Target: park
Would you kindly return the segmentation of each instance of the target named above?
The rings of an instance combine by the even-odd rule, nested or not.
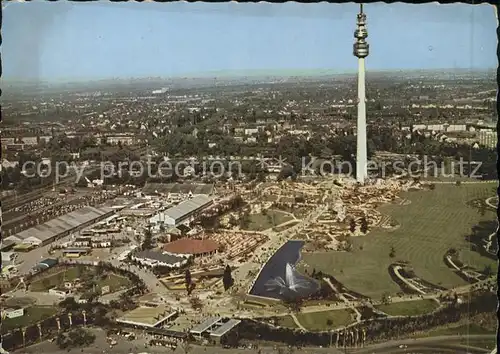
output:
[[[494,209],[489,209],[482,213],[467,204],[470,199],[488,199],[495,192],[490,184],[438,184],[433,191],[407,191],[401,196],[412,202],[405,206],[390,204],[382,205],[379,210],[398,222],[401,226],[394,230],[373,229],[367,235],[352,238],[353,246],[351,252],[318,252],[302,254],[302,269],[314,269],[333,276],[348,288],[352,290],[375,299],[380,299],[384,293],[396,294],[401,290],[390,276],[387,269],[396,259],[409,262],[418,276],[428,282],[447,288],[462,286],[467,284],[464,280],[452,272],[443,261],[443,255],[451,248],[457,249],[463,262],[469,266],[480,271],[487,267],[496,267],[495,263],[492,259],[484,257],[472,250],[471,243],[465,240],[475,225],[495,218]],[[391,258],[391,247],[395,252]]]

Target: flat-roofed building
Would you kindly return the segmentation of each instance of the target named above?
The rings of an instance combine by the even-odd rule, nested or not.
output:
[[[162,224],[171,227],[176,227],[182,224],[187,223],[203,210],[213,204],[214,202],[213,198],[205,195],[198,195],[175,206],[168,209],[167,210],[156,215],[150,219],[150,224],[156,225],[160,225]]]
[[[91,248],[90,247],[86,247],[84,248],[71,248],[63,249],[62,252],[64,257],[71,258],[77,258],[88,254],[91,252]]]
[[[205,333],[209,333],[212,329],[216,328],[221,321],[222,321],[222,317],[209,317],[202,322],[193,327],[189,332],[193,335],[199,337],[200,337]]]
[[[230,319],[219,317],[210,317],[205,320],[199,324],[193,327],[189,332],[194,336],[199,339],[204,338],[209,338],[219,343],[227,342],[227,338],[230,332],[239,325],[241,321],[237,319]]]
[[[36,136],[26,136],[21,138],[22,142],[27,145],[37,145],[38,143],[38,137]]]
[[[210,332],[210,338],[219,343],[224,343],[227,338],[226,338],[234,328],[236,328],[241,322],[241,320],[235,319],[229,319],[229,320],[221,325],[221,326]]]
[[[137,308],[126,313],[121,317],[116,319],[116,322],[119,323],[139,328],[158,328],[167,323],[174,320],[178,316],[178,312],[174,310],[169,309],[164,305],[159,305],[157,306],[140,306]]]
[[[136,261],[143,265],[151,267],[162,266],[174,269],[175,268],[180,268],[188,263],[188,259],[187,258],[166,253],[157,252],[155,251],[147,250],[131,254],[131,258]]]
[[[38,246],[41,245],[46,245],[56,240],[86,227],[106,218],[113,214],[116,210],[105,207],[97,208],[89,206],[87,206],[56,218],[13,235],[5,238],[5,240],[11,240],[18,244],[26,244]]]
[[[21,307],[14,307],[10,308],[3,308],[1,311],[1,316],[2,320],[16,318],[24,316],[25,312],[25,309]]]

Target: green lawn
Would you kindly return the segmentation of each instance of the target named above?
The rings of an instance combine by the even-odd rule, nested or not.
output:
[[[84,276],[88,276],[92,277],[96,268],[90,267],[74,266],[76,267],[71,267],[54,274],[49,275],[36,281],[31,283],[30,290],[36,292],[44,292],[54,287],[63,285],[65,281],[72,281],[78,278],[82,279]],[[119,290],[123,287],[130,286],[130,280],[115,274],[110,274],[104,277],[96,279],[97,286],[100,288],[107,285],[110,285],[110,292],[114,292]]]
[[[308,330],[313,331],[325,331],[334,329],[342,327],[350,324],[354,322],[353,316],[349,310],[329,310],[331,311],[326,311],[310,313],[300,313],[296,315],[296,316],[301,325]]]
[[[280,227],[276,227],[275,231],[277,232],[281,232],[293,227],[294,225],[295,227],[298,223],[299,225],[299,221],[295,222],[291,222],[286,225]]]
[[[53,287],[62,285],[66,281],[72,281],[75,279],[80,277],[82,273],[84,268],[75,266],[76,267],[71,267],[54,274],[49,275],[31,283],[30,287],[30,291],[39,292],[47,291]]]
[[[98,287],[101,288],[104,286],[109,286],[110,288],[110,292],[113,292],[118,291],[123,288],[126,288],[131,285],[129,279],[113,274],[109,274],[106,278],[100,279],[97,282]]]
[[[289,221],[293,219],[292,217],[282,212],[275,210],[267,210],[265,215],[261,214],[252,214],[248,217],[250,217],[250,223],[246,229],[252,231],[262,231],[279,225],[285,222]]]
[[[53,316],[57,313],[57,307],[47,306],[34,306],[26,309],[24,316],[12,319],[6,318],[2,320],[2,333],[5,333],[16,328],[28,326],[36,323],[43,319]]]
[[[381,212],[388,215],[401,225],[398,229],[391,231],[380,229],[372,229],[367,236],[352,238],[353,252],[319,252],[302,254],[302,259],[309,269],[316,269],[333,275],[348,288],[379,300],[384,292],[396,293],[401,290],[391,279],[387,270],[389,265],[396,260],[406,260],[410,262],[417,276],[430,282],[448,288],[467,284],[451,270],[443,263],[443,256],[448,249],[453,247],[461,252],[460,259],[469,265],[482,269],[485,264],[490,264],[494,270],[497,265],[491,260],[484,258],[477,253],[469,251],[470,243],[465,240],[465,236],[471,233],[471,228],[481,221],[493,220],[496,216],[493,211],[486,211],[482,217],[477,209],[466,205],[469,200],[480,198],[487,198],[494,195],[493,186],[489,184],[466,184],[459,186],[443,184],[437,184],[434,191],[417,191],[402,193],[402,197],[411,200],[410,204],[405,206],[388,204],[380,207]],[[389,258],[391,246],[395,248],[396,258]]]
[[[385,305],[381,305],[375,307],[389,315],[396,316],[413,316],[428,313],[436,309],[439,305],[436,301],[428,299],[422,300],[408,301],[404,302],[392,303]]]
[[[278,317],[278,325],[282,327],[291,328],[298,328],[293,319],[291,316],[287,315],[288,316],[282,316]]]

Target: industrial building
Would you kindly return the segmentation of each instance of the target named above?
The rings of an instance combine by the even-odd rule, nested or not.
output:
[[[23,244],[39,246],[44,246],[58,239],[80,230],[86,227],[102,220],[114,214],[115,210],[111,208],[103,207],[98,208],[87,206],[82,208],[61,216],[8,237],[3,241],[12,241],[16,244]]]
[[[176,227],[182,224],[187,223],[196,216],[199,212],[213,204],[214,200],[210,197],[205,195],[198,195],[177,205],[155,215],[149,221],[150,224],[159,228],[160,225],[164,225],[170,227]]]
[[[179,183],[152,183],[148,182],[142,189],[142,193],[145,195],[168,195],[173,198],[187,196],[193,196],[204,195],[208,196],[214,194],[214,185],[212,184]]]

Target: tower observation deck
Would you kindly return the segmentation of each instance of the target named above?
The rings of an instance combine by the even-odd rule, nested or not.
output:
[[[353,46],[353,55],[359,58],[366,58],[369,54],[369,45],[366,40],[368,36],[368,32],[366,26],[366,15],[363,11],[363,6],[361,3],[360,8],[360,13],[357,14],[357,27],[354,32],[355,42]]]

